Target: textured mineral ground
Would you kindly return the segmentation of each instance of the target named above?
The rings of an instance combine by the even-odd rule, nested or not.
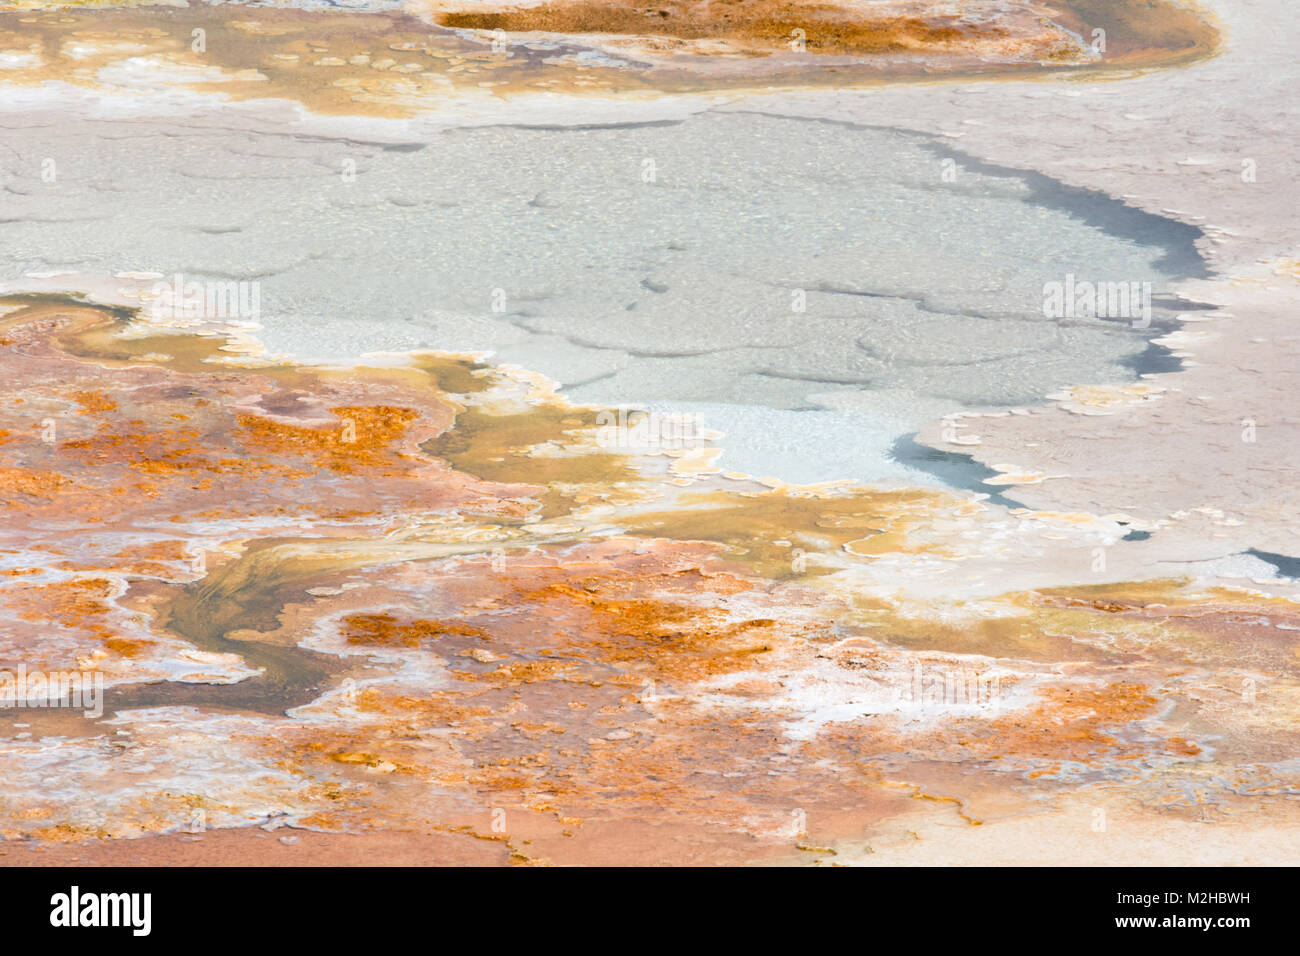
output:
[[[1300,416],[1297,61],[1280,31],[1282,0],[745,2],[374,2],[355,4],[6,4],[0,11],[0,729],[0,864],[1254,864],[1294,862],[1300,849],[1300,496]],[[1048,309],[1052,293],[1087,286],[1093,308]]]

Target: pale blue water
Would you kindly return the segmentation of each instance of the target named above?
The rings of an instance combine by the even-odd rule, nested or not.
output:
[[[707,114],[679,123],[560,130],[499,127],[447,131],[401,148],[195,125],[151,133],[110,123],[25,132],[2,159],[17,187],[0,228],[0,275],[59,269],[109,273],[130,270],[261,282],[262,339],[274,351],[338,360],[371,350],[429,348],[490,353],[554,378],[575,401],[690,411],[726,434],[723,467],[799,481],[917,477],[889,453],[900,437],[956,408],[1030,404],[1067,383],[1130,381],[1155,356],[1147,342],[1170,317],[1158,308],[1151,330],[1104,318],[1050,319],[1042,311],[1044,285],[1072,274],[1095,281],[1150,282],[1158,296],[1172,278],[1201,271],[1192,246],[1195,230],[1032,175],[979,165],[910,134],[751,114]],[[59,182],[46,187],[32,173],[53,150],[62,157]],[[68,154],[69,138],[92,147]]]

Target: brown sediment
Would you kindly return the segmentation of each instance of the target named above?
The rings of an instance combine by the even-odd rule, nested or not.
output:
[[[62,627],[80,627],[101,635],[110,633],[101,621],[110,613],[110,606],[106,600],[114,591],[113,583],[103,578],[82,578],[51,584],[20,585],[17,589],[17,599],[11,603],[24,620],[56,624]]]
[[[1055,20],[1090,43],[1094,41],[1094,31],[1102,29],[1105,43],[1104,61],[1114,67],[1164,65],[1189,62],[1212,53],[1217,43],[1217,32],[1207,21],[1205,13],[1187,4],[1171,2],[1118,2],[1114,0],[1047,0]]]
[[[753,83],[851,86],[940,76],[1013,75],[1067,69],[1092,73],[1179,64],[1214,52],[1218,34],[1196,11],[1169,0],[1063,0],[1051,9],[1030,4],[955,15],[916,2],[845,6],[829,3],[711,3],[677,0],[651,7],[587,0],[489,10],[441,0],[428,6],[437,27],[407,14],[260,8],[237,20],[221,5],[74,8],[0,11],[0,51],[32,59],[4,69],[4,82],[23,86],[60,82],[94,89],[105,85],[104,72],[134,56],[137,63],[152,57],[171,77],[154,81],[241,100],[275,98],[296,101],[321,114],[404,117],[439,106],[451,93],[469,91],[492,97],[530,91],[614,94],[649,94],[749,88]],[[617,67],[595,65],[565,56],[592,44],[628,61]],[[494,52],[484,38],[500,28],[513,40],[509,53]],[[1107,31],[1107,51],[1095,57],[1085,47],[1097,27]],[[528,47],[529,39],[541,36],[563,43],[563,51]],[[791,50],[792,31],[802,31],[803,51]],[[476,31],[477,40],[462,37],[448,28]],[[202,49],[195,48],[194,30],[204,31]]]
[[[487,390],[491,384],[488,374],[490,368],[483,364],[422,353],[416,353],[413,357],[415,366],[430,376],[439,390],[450,395],[473,395]]]
[[[943,650],[947,652],[1043,662],[1098,662],[1113,658],[1115,651],[1086,639],[1091,621],[1082,614],[1056,613],[1043,609],[1031,613],[988,616],[970,614],[953,623],[922,614],[911,617],[899,613],[895,605],[876,599],[863,598],[854,602],[855,616],[874,640],[915,651]],[[1030,595],[1012,597],[1028,609]]]
[[[1042,687],[1033,706],[1005,715],[974,717],[955,714],[922,730],[909,732],[886,720],[870,718],[828,726],[808,747],[807,760],[848,761],[865,774],[878,774],[889,780],[920,782],[918,797],[962,800],[962,794],[978,795],[981,803],[1013,802],[1030,789],[1047,793],[1069,788],[1080,769],[1127,780],[1141,793],[1142,761],[1163,760],[1175,767],[1204,760],[1203,748],[1157,720],[1162,696],[1152,687],[1133,681],[1100,680],[1094,683]]]
[[[1150,716],[1157,708],[1157,700],[1145,686],[1128,682],[1113,682],[1096,689],[1048,688],[1043,691],[1041,704],[1021,715],[996,719],[981,727],[978,735],[965,736],[959,728],[955,732],[941,731],[935,736],[940,743],[954,743],[974,759],[1029,758],[1052,761],[1092,761],[1102,756],[1121,758],[1139,756],[1147,751],[1148,744],[1122,741],[1112,733],[1116,728]]]
[[[72,480],[57,472],[14,468],[0,468],[0,499],[5,505],[18,502],[12,497],[16,495],[48,501],[52,499],[58,491],[74,484]]]
[[[251,16],[232,18],[230,8],[205,4],[185,7],[154,6],[48,10],[0,11],[0,49],[34,57],[32,64],[5,71],[4,82],[33,86],[54,81],[92,88],[102,87],[101,72],[132,57],[154,57],[163,68],[192,72],[193,78],[177,77],[166,82],[237,100],[276,98],[300,102],[317,113],[332,115],[408,116],[443,101],[450,91],[543,88],[556,84],[569,89],[595,88],[613,80],[615,89],[648,89],[644,80],[628,75],[609,77],[599,67],[544,67],[541,56],[520,52],[512,59],[407,15],[379,12],[359,13],[260,8]],[[195,49],[194,30],[203,30],[204,50]],[[75,58],[67,52],[70,45],[81,47]]]
[[[471,0],[428,0],[436,22],[457,28],[572,37],[619,37],[620,43],[611,48],[649,56],[693,53],[762,56],[791,52],[869,60],[884,55],[908,54],[925,57],[928,72],[954,66],[965,55],[985,59],[985,71],[1015,60],[1040,68],[1055,65],[1122,67],[1169,65],[1212,53],[1218,34],[1195,10],[1167,0],[1066,0],[1041,7],[1026,4],[1011,11],[966,4],[960,12],[923,3],[894,2],[848,5],[827,2],[671,0],[648,6],[614,0],[573,0],[487,7]],[[1100,27],[1107,34],[1098,59],[1085,49],[1097,39],[1092,32]],[[961,62],[962,72],[981,69]]]
[[[608,484],[631,479],[634,475],[626,456],[602,450],[580,440],[583,433],[595,431],[595,414],[557,403],[539,403],[521,411],[500,412],[480,406],[469,406],[457,412],[454,427],[425,442],[421,448],[430,455],[446,460],[453,468],[488,481],[539,484]],[[568,448],[568,453],[561,456],[532,454],[534,448],[548,445]]]
[[[1188,606],[1203,606],[1212,601],[1249,603],[1256,606],[1260,604],[1273,604],[1279,607],[1292,607],[1292,603],[1282,598],[1269,599],[1221,587],[1196,586],[1185,578],[1157,578],[1145,581],[1069,586],[1039,589],[1036,593],[1044,602],[1075,608],[1086,608],[1113,613],[1131,612]]]
[[[106,564],[110,562],[113,569],[126,573],[145,576],[174,577],[182,564],[191,565],[191,557],[186,551],[186,543],[179,539],[170,539],[139,545],[128,546],[107,557]]]
[[[321,518],[341,523],[324,534],[381,534],[398,514],[464,507],[479,512],[516,513],[518,492],[452,473],[417,451],[414,441],[451,425],[453,406],[435,384],[446,378],[465,391],[474,389],[473,362],[457,373],[450,358],[421,354],[406,368],[373,369],[370,375],[273,363],[236,368],[219,363],[232,356],[229,336],[174,333],[128,337],[137,330],[121,312],[50,297],[16,297],[2,320],[8,339],[0,363],[11,367],[10,441],[0,475],[9,477],[5,500],[12,534],[20,524],[70,521],[130,540],[142,523],[166,521],[169,541],[116,547],[105,554],[78,544],[78,535],[20,534],[22,546],[63,551],[62,573],[100,569],[183,582],[209,571],[195,556],[215,545],[201,529],[207,521],[244,516],[258,519],[266,532],[301,530]],[[161,615],[201,648],[258,659],[271,678],[312,686],[326,673],[310,654],[240,647],[225,632],[273,628],[282,589],[331,565],[385,560],[365,555],[302,554],[250,547],[242,562],[213,557],[206,589],[173,597]],[[89,586],[83,579],[7,594],[47,625],[77,613],[90,630],[128,656],[148,645],[139,635],[114,633],[122,622],[107,620],[107,606],[72,601]],[[273,407],[285,389],[296,389],[325,411],[326,423],[304,422],[260,409],[259,399]]]
[[[693,605],[658,599],[612,599],[604,593],[608,589],[645,594],[659,591],[659,574],[649,578],[592,578],[552,584],[521,597],[521,601],[542,606],[556,621],[570,624],[573,636],[558,636],[557,645],[569,653],[580,652],[580,658],[634,669],[634,673],[678,681],[692,681],[760,666],[757,657],[771,652],[789,634],[781,634],[781,622],[770,618],[740,618],[697,602],[716,593],[707,579],[699,579]]]
[[[635,4],[589,0],[564,1],[481,12],[444,12],[435,17],[441,25],[457,28],[516,33],[540,32],[565,35],[600,34],[665,37],[683,40],[722,39],[735,42],[740,50],[790,50],[792,41],[802,30],[805,49],[813,53],[856,55],[904,51],[944,52],[978,47],[982,41],[1005,38],[1009,31],[997,25],[964,22],[957,18],[917,15],[866,15],[861,5],[851,10],[829,3],[793,3],[788,0],[724,0],[715,3],[696,0],[670,0],[648,7]]]
[[[72,398],[82,406],[84,414],[97,414],[117,410],[118,406],[111,398],[101,391],[87,391],[85,392],[73,393]]]
[[[765,574],[778,579],[827,574],[832,569],[819,558],[845,549],[862,556],[922,547],[908,540],[907,531],[931,519],[946,506],[960,507],[940,493],[921,490],[881,491],[868,488],[852,488],[818,494],[796,489],[761,492],[708,492],[683,495],[672,511],[647,511],[627,516],[625,527],[638,533],[677,540],[701,540],[721,543]]]
[[[240,428],[247,430],[251,443],[275,454],[304,455],[313,458],[320,465],[349,475],[360,469],[382,466],[392,445],[405,434],[408,425],[419,416],[414,409],[388,406],[341,406],[328,409],[341,420],[338,428],[317,428],[289,425],[254,415],[241,415],[236,419]]]
[[[349,644],[367,646],[396,646],[419,647],[427,640],[433,640],[448,635],[469,636],[487,638],[485,632],[481,629],[454,622],[423,620],[400,622],[391,614],[358,614],[343,619],[343,634]]]
[[[472,721],[493,716],[495,709],[488,706],[468,704],[461,701],[460,695],[447,692],[436,692],[426,696],[386,695],[369,688],[357,693],[356,705],[361,711],[446,727],[454,727],[466,733],[472,733]]]

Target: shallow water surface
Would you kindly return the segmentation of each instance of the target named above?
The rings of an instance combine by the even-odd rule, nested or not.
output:
[[[428,144],[396,149],[218,128],[123,131],[108,123],[86,123],[82,134],[95,148],[67,158],[58,185],[16,197],[17,215],[3,226],[5,277],[58,269],[91,272],[145,271],[192,280],[245,280],[259,283],[260,337],[271,350],[309,359],[347,360],[366,351],[418,348],[484,353],[554,378],[571,400],[688,413],[727,436],[723,468],[807,482],[850,477],[869,480],[903,475],[886,450],[921,423],[960,408],[1034,403],[1067,382],[1130,382],[1151,353],[1148,340],[1171,320],[1160,299],[1170,279],[1202,270],[1192,246],[1197,230],[1025,173],[982,165],[922,138],[890,130],[727,112],[671,123],[567,129],[514,127],[447,130]],[[1150,283],[1154,297],[1150,328],[1136,330],[1129,318],[1044,317],[1044,289],[1069,277],[1094,282]],[[58,149],[36,129],[22,137],[22,152],[33,159]]]

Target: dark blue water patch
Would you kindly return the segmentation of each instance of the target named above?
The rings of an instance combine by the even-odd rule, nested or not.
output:
[[[1070,186],[1037,171],[988,163],[956,149],[938,138],[926,136],[928,148],[942,159],[950,158],[962,168],[990,176],[1007,177],[1023,181],[1029,188],[1028,202],[1060,211],[1096,229],[1141,245],[1161,250],[1162,254],[1155,264],[1164,271],[1180,278],[1209,278],[1211,274],[1206,262],[1196,248],[1196,242],[1205,236],[1200,228],[1169,218],[1145,212],[1099,190]]]
[[[1152,535],[1149,531],[1131,530],[1121,539],[1127,541],[1142,541],[1150,539]]]
[[[971,455],[944,451],[920,444],[915,441],[916,433],[911,433],[896,440],[889,450],[889,459],[932,475],[951,487],[989,495],[989,502],[1009,508],[1022,508],[1026,506],[1005,496],[998,486],[986,484],[986,479],[995,477],[998,473],[974,459]]]
[[[986,162],[954,148],[947,141],[926,136],[928,148],[938,157],[951,159],[964,169],[987,175],[1017,178],[1029,187],[1028,202],[1056,209],[1099,230],[1162,251],[1155,265],[1178,278],[1209,278],[1211,273],[1205,260],[1196,249],[1196,243],[1205,236],[1199,227],[1137,209],[1099,190],[1070,186],[1039,172]],[[1136,377],[1182,371],[1184,362],[1169,348],[1151,341],[1179,327],[1177,312],[1213,310],[1217,305],[1187,299],[1169,292],[1157,292],[1151,298],[1157,314],[1150,329],[1140,333],[1149,339],[1144,350],[1120,360],[1122,366],[1130,369]]]
[[[1152,295],[1153,303],[1160,308],[1168,310],[1181,312],[1192,311],[1212,311],[1222,307],[1217,304],[1197,301],[1184,298],[1170,292],[1159,292]]]
[[[1163,271],[1177,278],[1210,278],[1212,274],[1206,261],[1196,249],[1196,242],[1206,236],[1201,228],[1170,218],[1146,212],[1100,190],[1071,186],[1035,170],[1002,165],[982,160],[955,148],[943,137],[899,126],[863,123],[828,118],[795,116],[758,110],[741,111],[772,118],[824,124],[859,130],[882,130],[915,139],[941,160],[951,159],[962,168],[996,178],[1019,180],[1028,186],[1027,202],[1063,212],[1073,218],[1110,235],[1159,250],[1162,256],[1154,263]]]
[[[1169,347],[1150,341],[1182,326],[1177,320],[1177,313],[1196,311],[1207,311],[1217,309],[1218,305],[1189,300],[1170,293],[1156,293],[1151,297],[1157,314],[1153,319],[1151,328],[1143,333],[1148,337],[1147,347],[1142,351],[1119,360],[1119,364],[1133,371],[1136,376],[1176,372],[1183,370],[1183,362]]]
[[[1245,553],[1264,561],[1274,566],[1281,575],[1295,579],[1300,578],[1300,558],[1274,553],[1261,551],[1256,549],[1250,549]]]
[[[1147,346],[1143,351],[1120,359],[1117,363],[1131,370],[1137,378],[1144,375],[1177,372],[1183,368],[1182,360],[1169,348],[1148,340]]]

